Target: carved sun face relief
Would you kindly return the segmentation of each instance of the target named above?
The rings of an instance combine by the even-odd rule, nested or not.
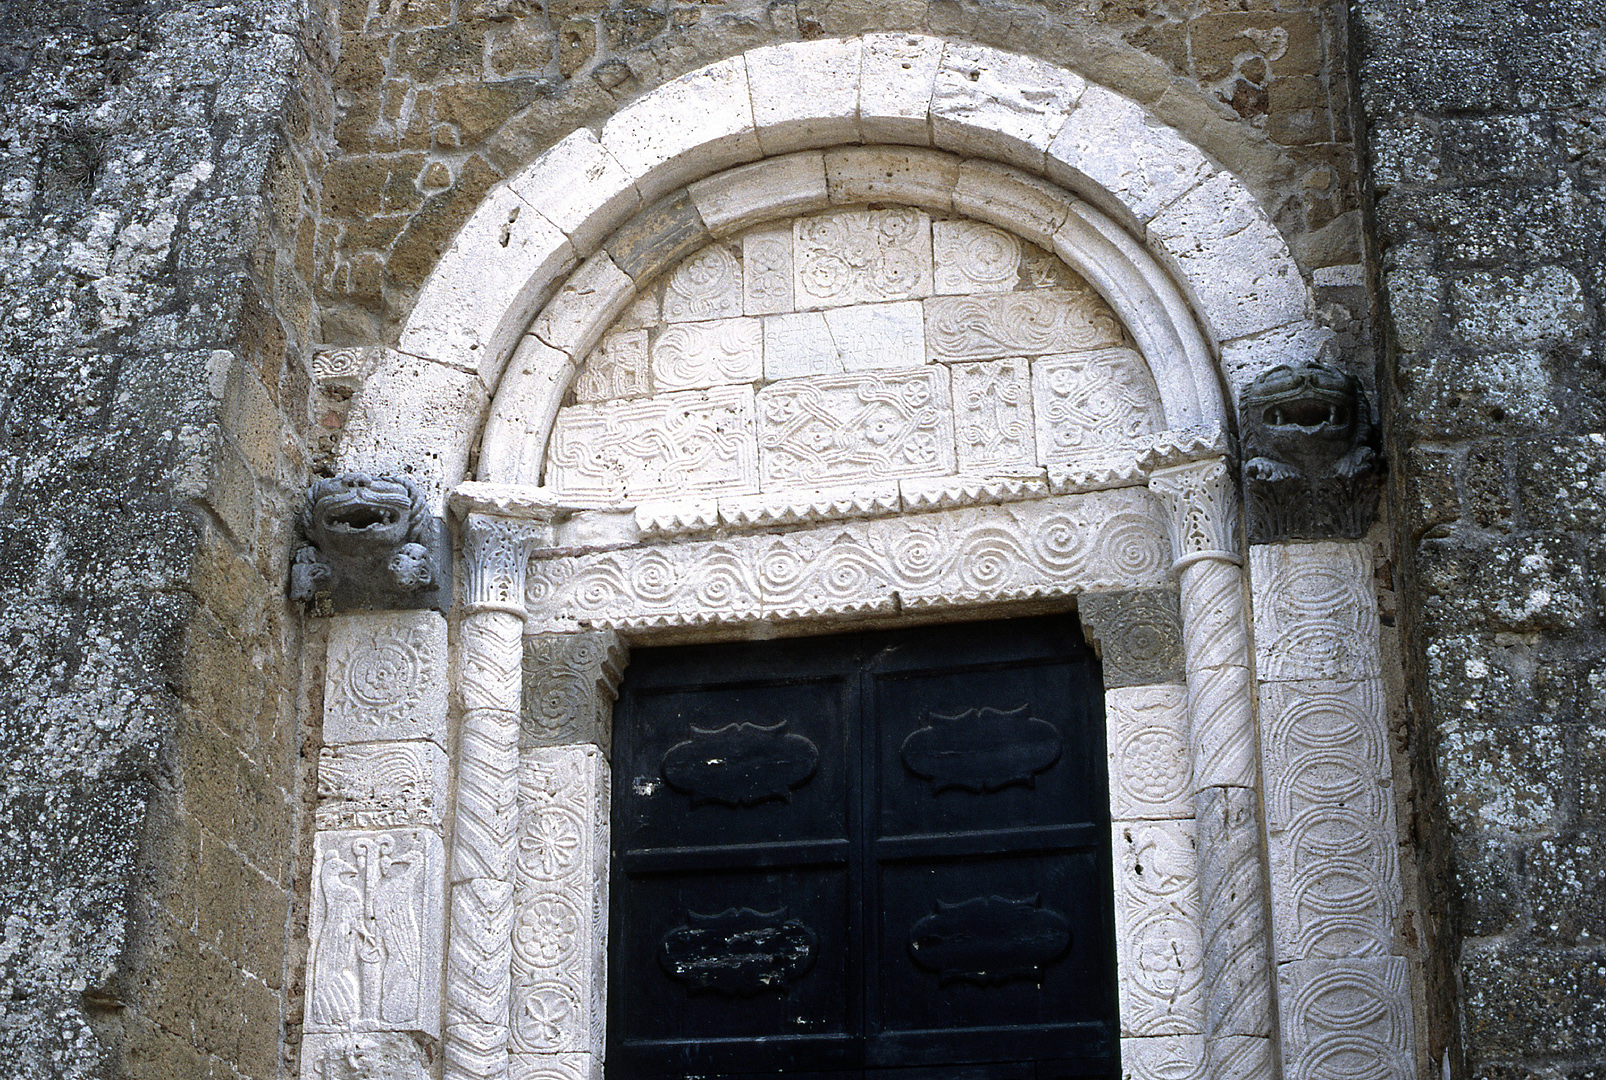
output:
[[[566,498],[601,503],[672,497],[739,496],[931,477],[1018,474],[1053,464],[1094,464],[1165,426],[1153,377],[1113,312],[1085,281],[1052,255],[992,225],[895,206],[845,209],[766,224],[694,252],[647,287],[586,358],[551,436],[546,485]]]

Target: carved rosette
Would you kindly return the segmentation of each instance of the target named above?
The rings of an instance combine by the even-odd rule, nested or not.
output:
[[[628,650],[613,631],[589,631],[570,634],[541,634],[524,637],[523,704],[521,747],[556,746],[592,742],[606,749],[610,745],[611,709],[623,671]]]

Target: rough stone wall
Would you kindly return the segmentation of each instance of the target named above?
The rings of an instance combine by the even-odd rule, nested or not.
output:
[[[305,779],[297,729],[298,623],[282,600],[289,498],[303,483],[307,376],[300,358],[311,333],[312,221],[303,193],[320,167],[331,111],[320,79],[319,15],[292,0],[231,0],[209,5],[122,0],[12,0],[0,6],[0,327],[0,770],[0,1062],[7,1077],[277,1077],[299,1012],[295,937],[305,923],[294,868]]]
[[[1344,8],[1331,0],[985,0],[718,0],[708,3],[640,0],[343,0],[340,57],[335,73],[338,153],[323,183],[328,228],[319,235],[317,296],[324,340],[332,345],[390,342],[441,249],[491,186],[577,126],[598,125],[620,106],[672,77],[760,44],[880,29],[910,29],[1042,56],[1125,93],[1196,138],[1251,184],[1277,218],[1307,269],[1360,262],[1359,186],[1350,130]]]
[[[1424,929],[1431,939],[1435,1059],[1448,1055],[1454,1075],[1503,1080],[1597,1076],[1606,1062],[1606,722],[1606,577],[1606,374],[1601,367],[1602,230],[1606,215],[1606,10],[1594,0],[1442,0],[1429,4],[1365,0],[1357,5],[1358,70],[1392,338],[1390,436],[1397,538],[1405,565],[1402,604],[1417,763],[1426,794],[1416,826],[1436,916]]]

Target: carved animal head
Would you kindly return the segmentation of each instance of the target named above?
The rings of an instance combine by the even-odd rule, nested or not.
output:
[[[1313,444],[1324,445],[1329,452],[1339,452],[1368,439],[1371,425],[1366,399],[1359,381],[1347,373],[1311,360],[1295,366],[1278,365],[1258,376],[1245,391],[1242,400],[1244,437],[1251,453],[1314,449]]]
[[[401,545],[418,540],[429,516],[427,505],[418,487],[406,477],[371,476],[363,473],[348,473],[313,484],[296,522],[302,535],[321,551],[351,558],[384,558]]]

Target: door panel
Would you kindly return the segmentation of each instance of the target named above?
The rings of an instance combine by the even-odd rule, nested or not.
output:
[[[1002,1080],[1112,1075],[1116,1065],[1112,898],[1100,686],[1095,662],[1070,618],[1048,618],[781,642],[636,651],[616,710],[613,884],[608,1068],[611,1079],[826,1074],[836,1080]]]

